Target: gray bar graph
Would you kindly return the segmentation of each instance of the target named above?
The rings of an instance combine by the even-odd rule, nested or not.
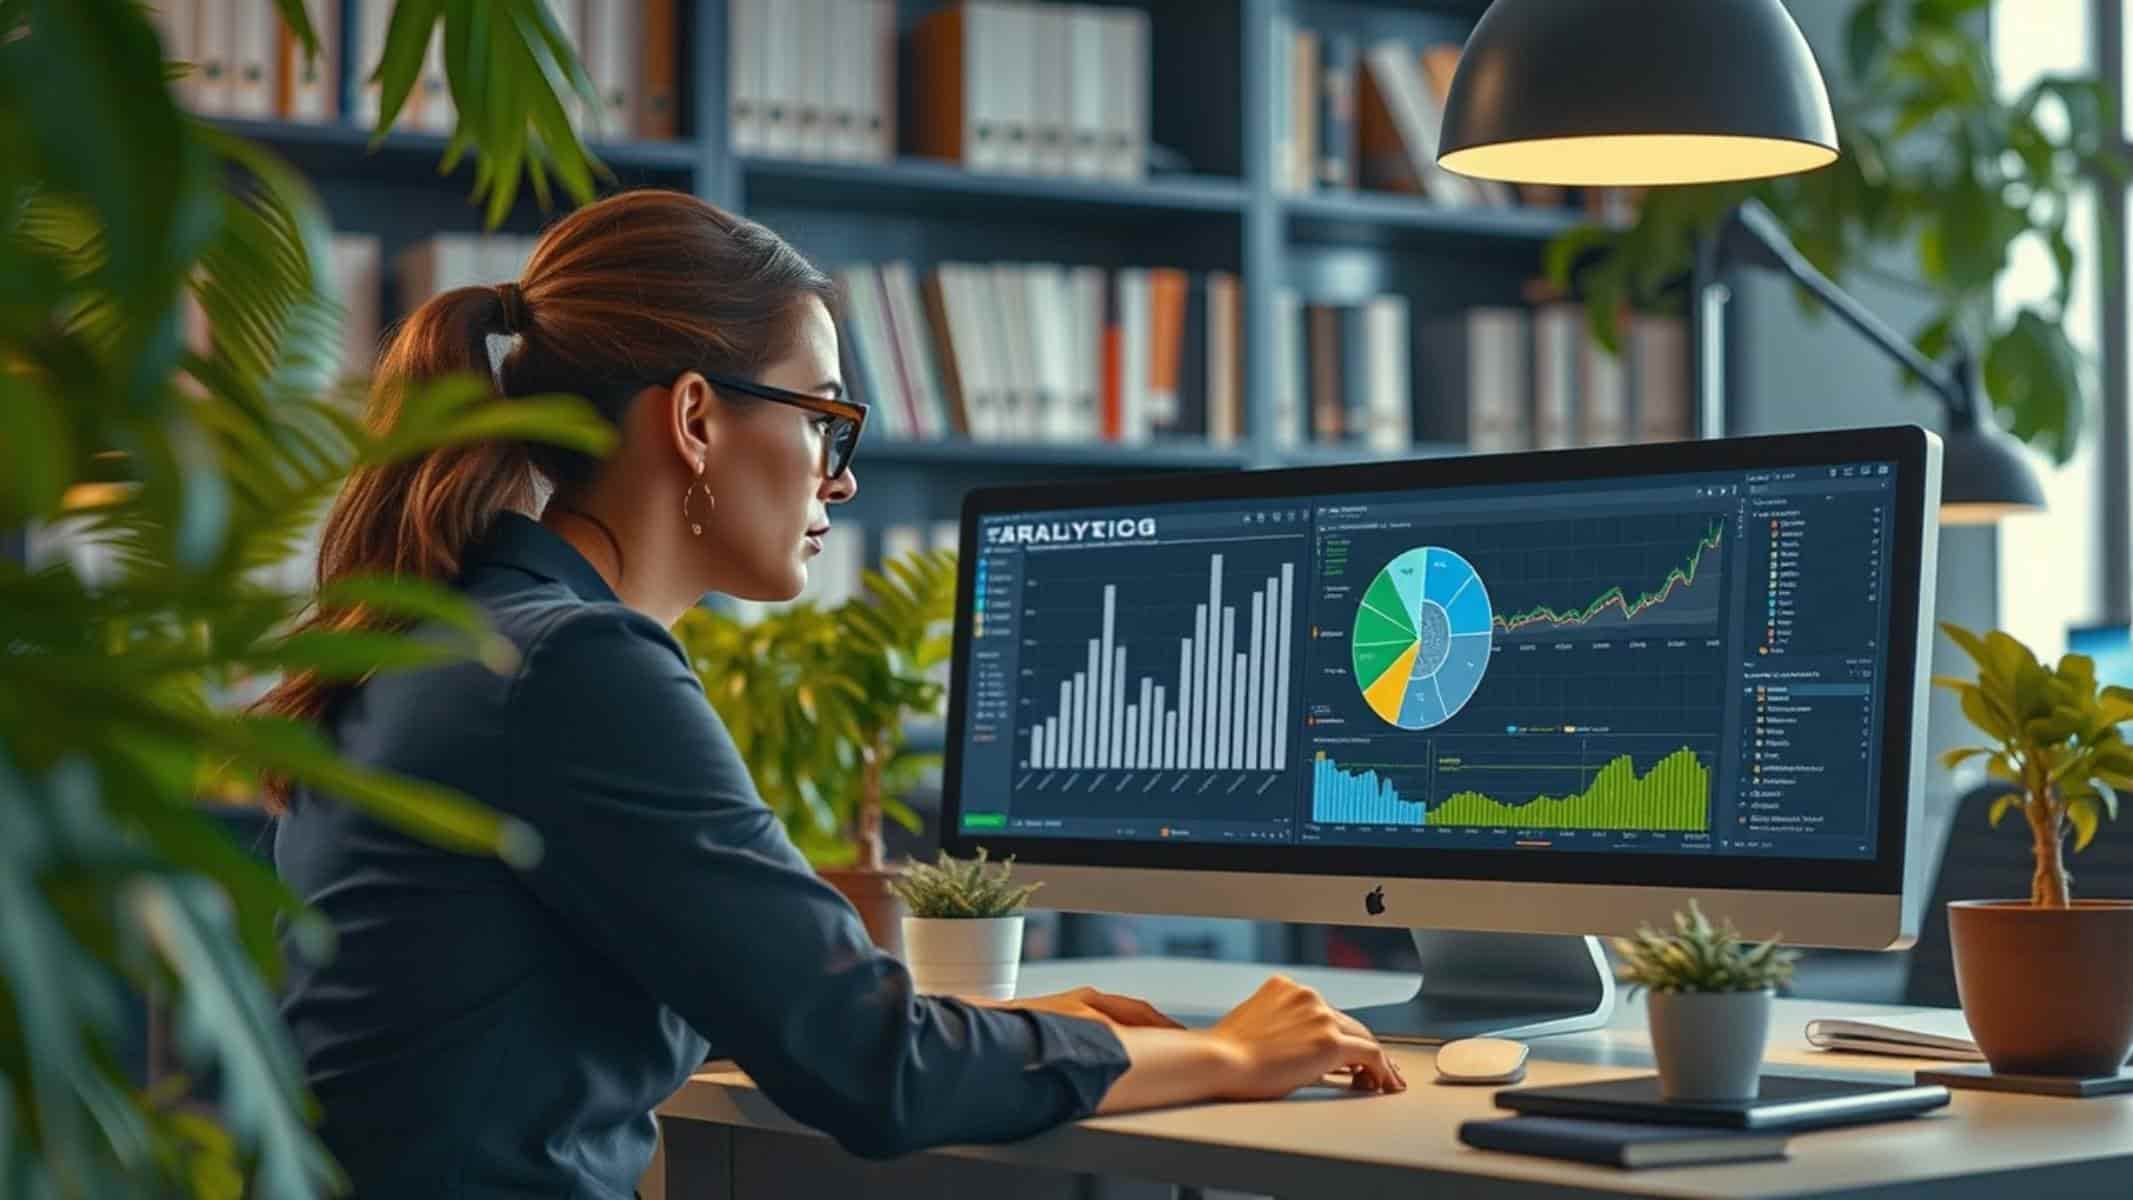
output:
[[[1214,737],[1218,767],[1226,768],[1237,765],[1237,759],[1233,757],[1232,716],[1236,692],[1234,666],[1236,623],[1234,606],[1222,611],[1221,631],[1217,641],[1216,671],[1218,688],[1217,725]]]
[[[1117,686],[1112,676],[1115,605],[1115,586],[1107,586],[1104,592],[1099,654],[1100,674],[1097,680],[1098,703],[1097,710],[1097,743],[1094,756],[1094,765],[1114,765],[1111,758],[1116,734],[1115,722],[1110,719],[1117,699]]]
[[[1275,737],[1277,700],[1275,688],[1275,665],[1277,661],[1276,635],[1281,619],[1282,597],[1277,576],[1268,576],[1265,591],[1268,598],[1264,635],[1261,647],[1259,693],[1264,700],[1260,718],[1260,740],[1264,764],[1271,766],[1275,759],[1276,749]]]
[[[1246,655],[1248,666],[1242,693],[1246,698],[1243,708],[1244,728],[1242,764],[1248,770],[1262,770],[1265,764],[1260,739],[1260,726],[1263,704],[1258,683],[1261,673],[1259,668],[1267,597],[1263,591],[1252,593]]]
[[[1280,769],[1286,764],[1286,738],[1288,727],[1288,707],[1292,654],[1291,630],[1293,565],[1285,562],[1282,566],[1278,606],[1280,615],[1275,698],[1275,768]]]
[[[1297,639],[1293,627],[1294,564],[1286,563],[1244,599],[1223,603],[1223,555],[1210,554],[1207,603],[1195,605],[1192,636],[1179,639],[1175,687],[1151,673],[1133,674],[1120,633],[1117,584],[1103,585],[1101,628],[1088,641],[1085,667],[1059,683],[1056,711],[1033,718],[1027,732],[1027,766],[1043,769],[1149,771],[1280,771],[1287,767],[1288,694]]]

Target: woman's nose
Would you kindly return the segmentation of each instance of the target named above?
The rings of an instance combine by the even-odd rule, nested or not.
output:
[[[856,495],[858,488],[855,470],[848,468],[842,475],[826,482],[823,498],[830,503],[844,503],[849,501]]]

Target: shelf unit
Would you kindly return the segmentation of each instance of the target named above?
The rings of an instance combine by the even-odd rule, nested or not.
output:
[[[902,258],[924,267],[951,257],[1230,270],[1243,280],[1245,438],[1234,445],[1168,441],[1061,445],[955,439],[934,444],[871,438],[858,458],[864,484],[850,514],[868,527],[951,518],[968,486],[1033,477],[1089,477],[1144,470],[1227,470],[1457,454],[1462,446],[1422,443],[1393,456],[1355,444],[1278,447],[1271,434],[1274,291],[1289,286],[1309,299],[1348,304],[1383,290],[1406,294],[1416,320],[1484,304],[1522,304],[1548,241],[1584,218],[1573,210],[1445,208],[1416,197],[1364,192],[1281,193],[1275,186],[1272,159],[1273,69],[1282,23],[1413,42],[1463,41],[1487,0],[1095,0],[1151,14],[1152,140],[1183,155],[1193,170],[1131,182],[973,172],[948,162],[905,156],[878,165],[731,154],[726,123],[727,10],[723,0],[682,4],[685,138],[672,142],[595,142],[590,148],[624,186],[676,186],[763,221],[823,266]],[[313,179],[337,227],[380,236],[388,269],[400,247],[440,231],[478,231],[482,214],[470,204],[471,163],[444,177],[435,170],[447,140],[436,133],[394,131],[373,150],[369,133],[353,126],[217,118],[217,124],[274,148]],[[551,220],[524,190],[504,229],[529,234]],[[899,27],[906,32],[946,0],[895,0]]]

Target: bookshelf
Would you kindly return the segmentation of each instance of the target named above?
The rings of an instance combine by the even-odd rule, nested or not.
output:
[[[759,151],[736,153],[729,121],[729,9],[725,0],[684,0],[680,5],[681,139],[669,142],[601,141],[591,147],[623,185],[680,187],[769,224],[825,268],[904,258],[922,269],[946,260],[1034,261],[1116,268],[1162,265],[1239,277],[1243,435],[1233,445],[1171,439],[1119,443],[869,438],[858,460],[863,487],[847,513],[859,525],[936,522],[955,516],[964,489],[984,483],[1155,470],[1224,470],[1460,454],[1463,445],[1422,440],[1397,453],[1353,443],[1282,445],[1273,435],[1277,291],[1327,303],[1358,304],[1379,292],[1403,296],[1417,322],[1484,305],[1524,306],[1548,240],[1584,219],[1583,211],[1526,207],[1446,207],[1415,196],[1361,191],[1288,192],[1277,185],[1273,143],[1281,47],[1290,28],[1338,31],[1364,41],[1396,36],[1411,43],[1463,42],[1487,0],[1095,0],[1096,7],[1146,13],[1151,81],[1149,139],[1177,160],[1139,180],[988,173],[913,154],[909,129],[887,162],[818,161]],[[395,294],[390,264],[401,248],[439,232],[478,232],[481,214],[469,204],[471,165],[440,176],[443,134],[395,131],[373,152],[367,132],[354,126],[215,117],[218,124],[276,149],[313,179],[338,230],[378,236],[386,265],[385,297]],[[911,32],[949,0],[891,0],[899,40],[897,110],[913,112]],[[535,207],[524,194],[501,232],[533,234],[552,218]],[[1417,338],[1413,369],[1418,391],[1424,370]]]

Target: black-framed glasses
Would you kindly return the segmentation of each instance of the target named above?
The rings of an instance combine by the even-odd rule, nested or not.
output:
[[[864,425],[868,406],[848,399],[834,399],[797,392],[737,377],[700,370],[704,378],[713,385],[756,398],[783,404],[828,416],[831,420],[826,432],[824,470],[826,479],[839,479],[848,471]]]

